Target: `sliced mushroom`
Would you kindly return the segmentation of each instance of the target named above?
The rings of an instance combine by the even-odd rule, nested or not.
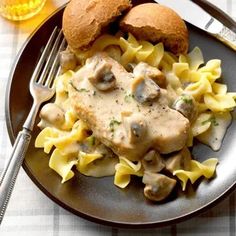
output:
[[[134,67],[133,72],[136,77],[141,76],[145,77],[143,78],[147,78],[151,79],[157,84],[161,87],[164,88],[166,87],[166,78],[163,72],[161,72],[158,68],[154,67],[151,66],[146,63],[142,62],[141,62],[137,64],[138,65]]]
[[[136,77],[133,82],[132,85],[132,94],[133,94],[135,99],[140,103],[150,102],[152,101],[160,95],[160,88],[152,79],[141,77]]]
[[[106,62],[102,61],[95,66],[95,70],[93,75],[92,75],[88,78],[91,83],[95,87],[99,90],[104,91],[110,90],[111,89],[115,87],[116,83],[116,79],[112,71],[111,70],[112,66]]]
[[[153,173],[146,171],[145,172],[143,178],[143,183],[147,185],[145,186],[144,190],[144,193],[145,197],[153,201],[159,201],[163,200],[168,197],[174,188],[176,184],[176,180],[168,177],[162,174],[157,173]]]
[[[176,170],[182,169],[187,171],[190,170],[191,158],[191,154],[188,148],[186,147],[185,146],[182,150],[168,158],[167,159],[165,162],[166,169],[170,172],[172,173]]]
[[[63,71],[72,70],[74,70],[76,68],[77,64],[77,59],[74,53],[70,52],[69,50],[65,50],[65,51],[60,52],[60,56],[59,57],[60,61],[60,65]]]
[[[126,70],[129,72],[133,72],[133,71],[136,66],[136,64],[134,63],[128,63],[126,67]]]
[[[172,107],[174,109],[178,111],[191,121],[192,120],[196,117],[197,111],[196,104],[195,100],[192,95],[184,94],[180,96],[179,96],[175,101]]]
[[[57,104],[53,103],[48,103],[43,106],[39,114],[39,116],[41,119],[41,121],[38,126],[41,128],[45,128],[47,126],[52,126],[59,127],[64,123],[65,119],[65,114],[64,112]]]
[[[137,113],[126,113],[128,114],[122,113],[122,117],[125,129],[128,135],[129,142],[132,143],[136,143],[142,141],[145,137],[147,130],[147,126],[145,120],[145,118],[141,115]]]
[[[142,162],[142,166],[144,167],[144,170],[156,173],[156,172],[160,172],[165,166],[165,165],[159,153],[158,154],[155,150],[151,150],[144,156],[141,162]]]

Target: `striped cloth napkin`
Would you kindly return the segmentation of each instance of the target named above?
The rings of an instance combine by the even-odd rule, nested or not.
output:
[[[158,229],[140,230],[117,229],[96,224],[73,215],[57,205],[49,199],[36,187],[23,170],[21,170],[18,177],[6,214],[0,229],[0,236],[13,236],[17,235],[21,236],[66,236],[77,235],[90,236],[95,235],[108,236],[169,235],[176,236],[174,235],[219,236],[236,236],[236,192],[215,207],[197,217],[188,220],[180,224]],[[2,97],[0,101],[0,173],[2,172],[5,163],[8,156],[11,151],[11,145],[9,141],[5,123],[4,106],[4,99],[9,72],[16,56],[26,39],[39,23],[57,8],[66,2],[65,0],[48,0],[45,6],[40,14],[29,21],[19,22],[15,23],[7,21],[0,17],[0,93]],[[236,19],[236,0],[211,0],[212,3],[218,6]]]

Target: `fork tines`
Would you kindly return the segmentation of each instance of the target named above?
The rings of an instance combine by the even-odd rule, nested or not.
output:
[[[31,81],[32,82],[36,82],[39,84],[44,85],[50,87],[52,84],[53,79],[58,75],[59,71],[59,55],[60,51],[64,50],[66,45],[66,41],[63,35],[63,32],[57,27],[55,27],[46,45],[37,65],[32,76]]]

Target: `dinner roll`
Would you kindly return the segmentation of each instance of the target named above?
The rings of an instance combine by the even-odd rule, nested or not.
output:
[[[129,0],[113,0],[115,1],[107,0],[71,0],[66,7],[64,11],[63,16],[62,26],[65,37],[70,47],[75,50],[80,48],[85,47],[93,41],[101,32],[102,28],[106,26],[111,22],[125,10],[131,7],[131,4]]]
[[[159,42],[163,42],[166,49],[167,49],[174,53],[174,54],[187,53],[189,44],[188,39],[188,31],[186,26],[184,22],[181,18],[176,12],[169,8],[165,6],[159,4],[153,3],[145,3],[134,7],[127,13],[121,21],[120,24],[122,31],[132,33],[136,38],[149,41],[155,43]]]

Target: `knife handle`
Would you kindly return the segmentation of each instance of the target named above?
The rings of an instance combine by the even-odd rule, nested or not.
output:
[[[224,26],[220,32],[218,34],[214,35],[214,36],[225,44],[230,47],[234,50],[236,51],[236,33],[235,33],[228,28]]]

